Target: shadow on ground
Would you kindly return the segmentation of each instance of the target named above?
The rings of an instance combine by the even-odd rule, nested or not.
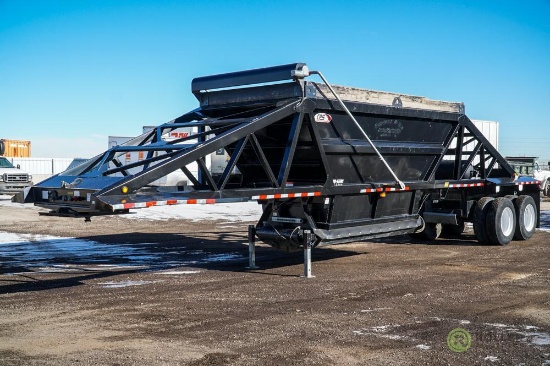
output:
[[[0,248],[0,276],[0,294],[16,292],[45,290],[55,288],[76,286],[88,280],[135,272],[167,270],[184,267],[222,271],[244,272],[248,263],[248,243],[245,235],[222,232],[205,232],[189,236],[173,233],[157,233],[147,234],[135,232],[131,233],[87,236],[78,238],[47,238],[43,240],[30,239],[3,244]],[[290,253],[280,251],[259,243],[256,247],[256,262],[262,269],[254,273],[267,273],[261,271],[303,264],[303,255],[301,251]],[[313,250],[312,261],[317,262],[362,254],[357,252],[330,247]],[[48,276],[36,276],[41,273]]]

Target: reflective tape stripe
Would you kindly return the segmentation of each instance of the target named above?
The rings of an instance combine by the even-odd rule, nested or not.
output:
[[[540,185],[542,183],[539,181],[529,181],[527,182],[516,182],[515,185],[521,185],[532,184],[536,184]]]
[[[113,210],[127,209],[142,208],[146,208],[154,206],[172,205],[179,204],[212,204],[216,203],[216,199],[192,199],[188,200],[175,200],[157,201],[153,201],[134,203],[127,203],[111,205]]]
[[[289,198],[308,197],[321,196],[321,192],[304,192],[302,193],[295,193],[281,194],[265,195],[253,196],[252,199],[255,200],[279,199],[285,198]]]
[[[484,186],[484,183],[463,183],[461,184],[450,184],[449,183],[448,188],[456,188],[473,187],[480,187]]]
[[[411,188],[407,186],[403,189],[397,188],[369,188],[363,189],[359,192],[362,193],[371,193],[390,192],[409,191],[410,189]]]

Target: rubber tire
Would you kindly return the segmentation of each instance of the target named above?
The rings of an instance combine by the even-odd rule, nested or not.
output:
[[[543,192],[545,196],[550,197],[550,181],[549,179],[546,183],[546,185]]]
[[[465,223],[461,220],[460,219],[458,225],[446,224],[443,225],[441,237],[451,238],[456,238],[461,236],[461,235],[464,231],[465,227]]]
[[[515,195],[507,195],[503,197],[510,199],[513,202],[519,197]]]
[[[490,244],[489,239],[487,235],[486,226],[486,222],[487,212],[489,208],[489,203],[495,199],[492,197],[482,197],[477,203],[474,209],[473,218],[473,225],[474,233],[478,242],[482,244]]]
[[[439,223],[426,223],[424,229],[421,234],[426,239],[431,241],[435,240],[440,237],[442,230],[442,225]]]
[[[487,212],[486,231],[490,244],[505,246],[514,238],[516,223],[516,210],[511,200],[505,197],[498,197],[492,201]],[[506,213],[511,215],[509,224],[512,225],[512,230],[507,234],[503,232],[502,227],[503,222],[506,218]]]
[[[516,227],[514,237],[514,239],[519,240],[527,240],[532,237],[536,230],[537,218],[537,209],[536,204],[534,200],[531,196],[526,195],[522,195],[515,200],[514,203],[516,214]],[[527,228],[525,224],[526,217],[525,214],[528,207],[532,207],[534,211],[534,216],[530,218],[535,222],[528,222],[533,227]]]

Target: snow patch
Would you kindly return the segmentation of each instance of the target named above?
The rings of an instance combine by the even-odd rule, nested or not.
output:
[[[40,235],[0,232],[0,253],[3,268],[14,268],[16,273],[30,272],[55,272],[60,273],[82,271],[164,269],[191,266],[196,264],[213,263],[246,259],[243,255],[236,253],[211,253],[201,250],[186,250],[183,246],[167,252],[156,251],[157,246],[151,244],[143,245],[141,243],[127,244],[112,243],[106,244],[88,240],[69,237],[59,237],[48,235]]]
[[[104,288],[120,288],[134,286],[138,286],[155,283],[160,282],[158,281],[122,281],[120,282],[109,282],[99,283],[100,286]]]
[[[0,195],[0,207],[13,207],[32,210],[37,211],[44,211],[45,209],[35,206],[31,204],[27,204],[15,203],[11,201],[11,200],[13,196],[11,195]]]
[[[388,325],[377,326],[365,329],[353,331],[353,333],[357,335],[361,335],[374,336],[380,338],[384,338],[394,340],[413,341],[417,341],[409,336],[389,333],[392,329],[402,327],[399,325],[388,324]]]
[[[387,331],[385,330],[379,329],[383,327],[372,327],[374,328],[357,330],[353,331],[354,334],[359,335],[372,335],[381,338],[385,338],[393,340],[398,340],[407,339],[410,337],[394,334],[390,334],[384,333]]]
[[[212,262],[229,261],[234,260],[241,259],[245,258],[241,255],[236,253],[231,253],[227,254],[218,254],[210,255],[200,261],[205,262]]]
[[[194,274],[199,273],[202,271],[197,271],[189,270],[187,271],[167,271],[159,272],[156,274],[167,275],[175,275],[190,274]]]
[[[540,211],[540,226],[541,226],[539,230],[546,231],[550,231],[550,211]]]
[[[484,325],[500,328],[509,328],[510,326],[504,324],[498,323],[484,323]]]
[[[539,332],[535,332],[533,333],[528,333],[526,339],[521,339],[524,341],[529,341],[531,344],[539,346],[545,346],[550,345],[550,334],[548,333]]]
[[[153,206],[148,208],[132,210],[130,215],[120,215],[120,217],[131,219],[158,220],[165,221],[171,219],[181,219],[195,221],[212,221],[219,220],[227,222],[242,222],[257,221],[260,217],[262,213],[262,206],[255,201],[250,202],[209,204],[203,205],[196,204],[190,205],[185,205]]]
[[[391,308],[376,308],[372,309],[367,309],[359,311],[362,313],[367,313],[374,312],[378,311],[391,310]]]
[[[520,340],[522,341],[537,346],[545,346],[550,345],[550,333],[535,331],[540,327],[529,325],[520,326],[526,331],[521,330],[517,327],[498,323],[484,323],[484,325],[491,326],[503,329],[508,332],[514,333],[525,337]]]
[[[397,326],[395,325],[393,325],[389,324],[391,325],[386,325],[371,327],[370,330],[376,332],[385,332]]]

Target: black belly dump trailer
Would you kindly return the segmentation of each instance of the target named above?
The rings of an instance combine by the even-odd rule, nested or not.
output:
[[[84,216],[87,220],[93,215],[127,213],[129,209],[160,205],[257,201],[264,207],[257,225],[249,227],[250,261],[254,266],[254,238],[285,251],[305,250],[305,276],[311,275],[310,254],[313,247],[404,234],[422,235],[426,240],[435,240],[442,230],[460,235],[466,222],[472,222],[476,238],[483,244],[507,245],[512,239],[528,240],[540,224],[539,182],[529,177],[518,177],[505,160],[465,114],[464,104],[430,100],[420,97],[330,85],[320,72],[312,71],[303,63],[292,64],[197,78],[192,81],[192,91],[200,103],[200,107],[123,144],[112,148],[81,165],[45,180],[18,195],[16,199],[50,209],[50,215]],[[148,184],[176,170],[181,170],[194,185],[190,190],[156,191]],[[223,148],[231,156],[222,175],[214,177],[207,168],[206,156]],[[168,142],[162,140],[162,135],[181,127],[195,127],[197,133]],[[124,155],[139,150],[145,158],[140,161],[125,164]],[[192,174],[187,166],[196,162],[199,168],[198,177]],[[321,78],[323,83],[309,81],[314,73]],[[240,172],[240,180],[231,175],[236,167]]]

